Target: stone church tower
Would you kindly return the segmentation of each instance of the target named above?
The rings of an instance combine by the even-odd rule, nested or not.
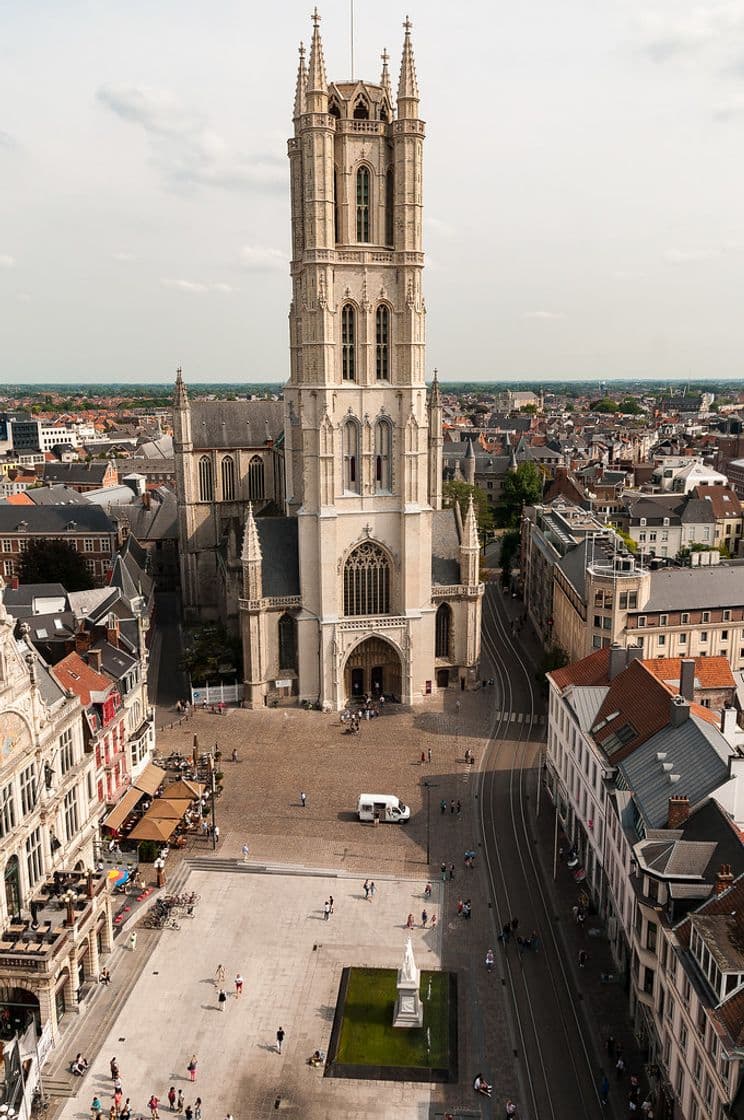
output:
[[[294,134],[289,143],[292,237],[290,332],[290,380],[285,389],[284,445],[287,518],[256,517],[249,509],[242,547],[243,589],[240,605],[247,705],[254,706],[288,693],[340,709],[350,697],[381,693],[413,704],[438,687],[466,686],[478,671],[482,587],[478,579],[478,536],[472,507],[462,523],[458,511],[441,509],[442,448],[441,403],[436,377],[428,398],[425,380],[425,308],[421,286],[424,260],[422,231],[424,123],[421,119],[410,24],[406,21],[397,99],[393,100],[386,52],[379,82],[328,82],[316,10],[308,63],[301,48],[294,108]]]

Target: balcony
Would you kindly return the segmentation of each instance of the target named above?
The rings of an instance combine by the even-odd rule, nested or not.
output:
[[[55,872],[53,877],[44,883],[30,903],[31,919],[10,921],[0,937],[0,970],[33,972],[37,974],[50,974],[56,966],[55,961],[68,945],[69,939],[86,934],[92,921],[100,911],[105,898],[106,876],[76,872]]]

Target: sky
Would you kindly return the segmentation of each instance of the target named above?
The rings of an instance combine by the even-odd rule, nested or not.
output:
[[[405,15],[411,16],[422,116],[427,122],[424,182],[428,374],[436,365],[443,380],[742,376],[744,361],[744,4],[739,0],[490,0],[402,0],[356,1],[356,76],[379,81],[381,49],[388,48],[396,88]],[[0,382],[169,382],[180,363],[187,381],[284,381],[288,372],[289,217],[287,158],[299,41],[310,39],[310,4],[287,0],[261,5],[243,0],[0,0]],[[329,80],[349,78],[349,0],[324,0],[321,25]]]

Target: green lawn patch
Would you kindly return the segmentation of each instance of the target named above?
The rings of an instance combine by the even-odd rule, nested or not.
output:
[[[344,969],[330,1047],[327,1075],[334,1076],[403,1080],[447,1081],[457,1079],[456,982],[454,975],[446,972],[421,971],[420,993],[424,1009],[424,1024],[422,1028],[396,1028],[392,1026],[394,1007],[397,998],[396,969]]]

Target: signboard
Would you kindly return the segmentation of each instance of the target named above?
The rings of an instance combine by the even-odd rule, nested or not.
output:
[[[292,679],[281,679],[274,682],[276,688],[292,688]]]

